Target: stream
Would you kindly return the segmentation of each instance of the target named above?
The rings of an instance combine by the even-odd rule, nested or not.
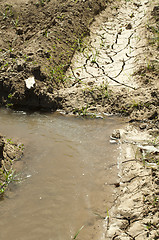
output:
[[[120,159],[120,145],[110,143],[110,136],[114,129],[124,128],[125,124],[120,118],[107,116],[103,119],[87,119],[79,117],[64,116],[58,113],[28,113],[21,111],[17,112],[4,109],[0,109],[0,134],[24,144],[24,157],[15,163],[20,181],[11,184],[0,204],[0,239],[4,240],[69,240],[74,239],[85,240],[105,240],[104,220],[115,199],[115,189],[114,185],[118,180],[118,172],[117,163]],[[89,40],[86,38],[78,42],[78,51],[74,55],[71,66],[67,71],[67,79],[65,88],[61,88],[58,93],[61,98],[65,99],[63,107],[68,113],[77,109],[77,113],[85,110],[92,113],[118,112],[123,103],[123,112],[127,104],[138,109],[142,101],[142,96],[140,92],[134,93],[134,90],[140,89],[140,83],[134,74],[140,65],[149,66],[145,53],[147,49],[144,39],[145,35],[144,25],[148,25],[147,13],[152,1],[144,0],[134,1],[126,0],[111,2],[102,13],[96,17],[91,26]],[[138,228],[140,233],[136,235],[137,228],[135,224],[127,233],[122,225],[123,238],[128,239],[128,237],[140,238],[142,229]],[[112,228],[114,232],[109,235],[116,240],[116,228]],[[139,195],[133,201],[139,205]],[[121,204],[126,204],[124,199]],[[117,98],[113,100],[116,93]],[[137,220],[133,221],[138,224]]]
[[[16,168],[19,169],[19,177],[21,181],[11,184],[3,201],[1,201],[0,208],[1,219],[0,224],[0,239],[15,240],[55,240],[72,239],[83,224],[84,226],[83,230],[79,233],[83,240],[91,236],[92,231],[94,224],[100,220],[99,216],[106,217],[107,211],[111,206],[113,202],[113,188],[110,184],[115,182],[117,178],[117,167],[109,167],[116,162],[119,155],[119,146],[109,142],[112,131],[123,126],[122,120],[114,117],[106,117],[106,119],[87,119],[68,117],[63,116],[57,113],[50,113],[48,114],[17,112],[2,109],[0,116],[0,132],[8,138],[16,139],[25,145],[23,160],[16,162]],[[98,239],[103,239],[101,235]]]

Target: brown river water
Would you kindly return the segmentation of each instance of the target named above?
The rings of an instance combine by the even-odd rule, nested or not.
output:
[[[25,144],[24,156],[22,161],[17,162],[17,166],[20,170],[20,177],[22,181],[11,184],[4,200],[0,202],[0,213],[1,217],[0,224],[0,240],[15,240],[71,240],[80,227],[84,225],[84,227],[79,234],[77,239],[92,239],[91,237],[95,222],[99,221],[99,215],[106,216],[107,209],[111,207],[113,200],[113,196],[114,190],[112,186],[106,183],[114,183],[117,178],[117,167],[108,167],[116,162],[120,153],[118,144],[110,144],[109,139],[113,130],[123,126],[122,121],[116,118],[108,117],[104,120],[100,119],[82,119],[70,117],[66,117],[59,114],[41,114],[37,113],[27,114],[24,112],[14,112],[7,110],[1,110],[0,115],[0,133],[10,138],[16,139]],[[101,235],[98,240],[102,239]]]

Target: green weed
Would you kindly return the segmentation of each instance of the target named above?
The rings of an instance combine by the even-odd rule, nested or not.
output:
[[[13,107],[13,104],[12,103],[8,103],[5,105],[8,109],[9,108]]]
[[[102,84],[98,87],[97,88],[103,98],[109,98],[110,96],[108,89],[108,84]]]
[[[11,138],[6,140],[8,141],[7,142],[11,144],[15,144],[14,143]]]
[[[159,199],[156,195],[153,200],[152,204],[154,207],[159,206]]]
[[[12,94],[10,93],[8,96],[9,100],[10,99],[12,98]]]
[[[9,17],[13,17],[14,15],[12,11],[12,6],[8,5],[7,5],[5,9],[5,11],[6,12],[2,13],[3,17],[3,20],[5,20],[9,18]]]
[[[86,117],[88,114],[88,110],[87,112],[88,107],[88,103],[86,107],[82,107],[81,109],[75,108],[73,111],[74,114],[78,114],[78,115]]]
[[[84,227],[84,224],[77,232],[73,238],[74,239],[76,239],[80,232]]]
[[[19,149],[23,151],[24,149],[24,144],[20,144],[18,147]]]
[[[140,102],[135,101],[137,100],[133,100],[131,105],[130,106],[131,108],[136,109],[141,109],[143,106],[144,105]]]
[[[152,226],[152,223],[150,222],[149,221],[146,225],[147,230],[151,230]]]
[[[155,146],[159,145],[159,136],[157,136],[157,137],[150,141],[149,140],[149,144]]]
[[[39,0],[34,4],[38,7],[38,6],[42,6],[42,8],[45,4],[46,3],[50,2],[50,0]]]
[[[8,186],[11,182],[15,181],[15,176],[16,178],[15,172],[12,168],[9,170],[8,171],[5,167],[4,170],[0,169],[1,180],[0,185],[0,194],[3,194]]]
[[[43,35],[46,37],[48,37],[48,32],[49,31],[45,30]]]
[[[55,78],[57,82],[63,82],[65,78],[65,65],[61,64],[59,65],[53,67],[55,68],[51,68],[50,66],[50,78],[51,80],[55,80]]]
[[[16,29],[18,27],[19,19],[19,17],[18,17],[14,20],[12,20],[13,24],[15,27]]]
[[[96,49],[94,54],[93,52],[92,55],[91,63],[97,63],[97,57],[99,54],[99,53]]]
[[[65,16],[66,15],[62,13],[61,15],[57,16],[57,18],[63,20]]]
[[[153,35],[154,36],[148,39],[150,44],[154,44],[152,45],[156,44],[156,45],[159,50],[159,29],[157,27],[151,26],[148,24],[146,25],[148,30],[150,30],[150,33],[151,31]]]

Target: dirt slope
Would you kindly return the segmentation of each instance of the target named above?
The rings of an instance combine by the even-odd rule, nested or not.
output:
[[[38,109],[42,108],[54,110],[61,106],[60,100],[55,92],[64,82],[64,75],[69,65],[76,48],[84,36],[89,34],[89,26],[96,14],[106,7],[106,1],[102,0],[88,1],[74,1],[70,0],[62,1],[51,0],[15,1],[9,1],[0,0],[0,33],[1,37],[0,42],[0,103],[3,105],[18,107],[23,107]],[[32,76],[35,78],[36,84],[30,89],[26,88],[25,80]]]

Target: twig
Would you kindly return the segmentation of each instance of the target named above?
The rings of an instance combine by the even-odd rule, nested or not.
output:
[[[119,84],[132,89],[135,90],[137,89],[133,87],[126,84],[120,82],[106,74],[105,74],[109,79]]]
[[[136,162],[140,160],[134,159],[129,159],[131,160],[126,160],[122,162],[121,161],[120,164],[129,162],[133,161],[137,161]],[[119,163],[117,163],[110,165],[109,168],[115,166],[119,164]]]
[[[123,181],[123,183],[129,183],[133,180],[138,177],[143,177],[150,176],[150,174],[146,175],[140,176],[139,175],[135,176],[130,179],[126,181]]]

